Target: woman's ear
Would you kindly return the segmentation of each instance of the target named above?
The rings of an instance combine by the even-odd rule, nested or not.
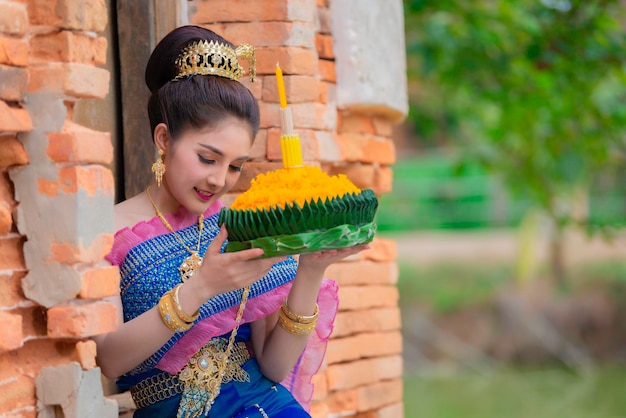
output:
[[[168,149],[170,138],[167,127],[166,123],[159,123],[155,128],[153,137],[155,145],[158,150],[162,150],[166,154]]]

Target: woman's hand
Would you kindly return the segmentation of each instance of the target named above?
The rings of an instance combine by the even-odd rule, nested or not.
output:
[[[193,288],[193,292],[196,296],[196,302],[203,303],[211,297],[247,286],[259,280],[269,272],[273,265],[286,259],[285,257],[257,258],[263,255],[263,249],[252,249],[229,253],[221,253],[221,248],[228,236],[226,228],[222,225],[219,233],[208,247],[199,270],[190,278],[187,284],[191,285],[181,287],[181,296],[185,287]]]
[[[351,256],[369,248],[368,243],[356,246],[330,250],[311,253],[307,253],[299,255],[299,270],[303,269],[312,272],[323,273],[328,266],[345,258]]]

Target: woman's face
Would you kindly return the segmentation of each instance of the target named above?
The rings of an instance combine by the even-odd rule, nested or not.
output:
[[[165,151],[165,160],[166,170],[164,182],[169,194],[174,201],[167,202],[168,206],[175,207],[182,205],[192,212],[197,214],[204,213],[213,202],[231,189],[239,178],[243,164],[248,160],[253,139],[248,124],[242,120],[232,117],[221,122],[219,126],[209,129],[187,130],[174,141],[168,140]]]

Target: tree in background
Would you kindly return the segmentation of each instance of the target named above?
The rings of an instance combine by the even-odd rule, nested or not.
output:
[[[604,230],[607,225],[593,225],[584,214],[577,213],[576,201],[590,189],[597,174],[618,165],[624,165],[626,154],[626,2],[613,0],[404,0],[411,108],[410,115],[420,139],[432,144],[446,143],[458,149],[466,161],[480,164],[499,177],[510,191],[531,201],[533,206],[547,216],[552,226],[551,262],[553,277],[558,281],[564,280],[563,249],[563,234],[566,227],[573,224]]]

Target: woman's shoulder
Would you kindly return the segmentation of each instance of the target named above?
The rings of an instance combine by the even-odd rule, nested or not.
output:
[[[115,205],[114,209],[115,221],[115,228],[117,232],[125,228],[130,228],[139,223],[140,222],[147,221],[153,218],[155,214],[149,203],[147,203],[143,192]]]

